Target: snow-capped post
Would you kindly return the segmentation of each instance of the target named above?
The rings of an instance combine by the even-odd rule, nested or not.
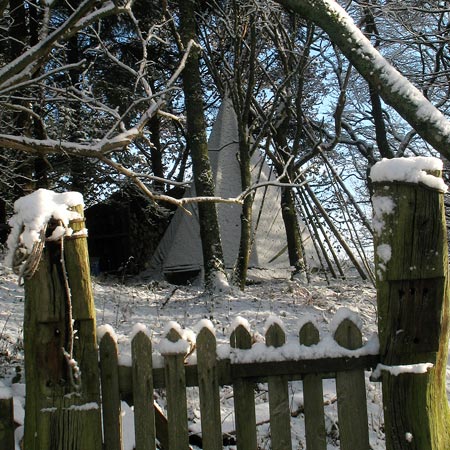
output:
[[[313,450],[326,450],[327,446],[323,399],[323,386],[322,379],[320,374],[306,374],[303,378],[304,404],[305,420],[305,435],[307,448]],[[300,344],[308,347],[319,343],[320,339],[320,334],[318,329],[313,321],[307,320],[300,326],[299,337]]]
[[[81,194],[75,192],[59,194],[44,189],[40,189],[20,199],[15,204],[15,214],[11,220],[12,230],[8,242],[9,252],[7,256],[11,265],[24,281],[25,293],[24,340],[26,391],[24,448],[28,450],[55,449],[62,450],[69,449],[98,450],[102,448],[97,346],[96,341],[95,311],[91,287],[86,235],[83,214],[83,200]]]
[[[268,380],[270,420],[272,440],[272,446],[273,450],[291,450],[292,446],[290,420],[290,409],[289,400],[288,381],[287,377],[269,376]],[[271,346],[277,349],[286,343],[286,337],[282,322],[278,318],[271,316],[266,323],[266,331],[265,335],[266,341],[266,346]]]
[[[234,402],[235,416],[237,447],[238,450],[257,449],[256,420],[254,392],[254,384],[250,379],[234,379]],[[230,347],[236,351],[252,349],[252,339],[248,322],[240,317],[237,317],[231,327],[233,330],[230,337]]]
[[[441,177],[442,163],[437,158],[416,158],[383,159],[371,169],[371,178],[374,184],[374,195],[372,199],[374,212],[375,250],[380,351],[386,439],[386,449],[391,450],[409,449],[424,450],[440,450],[450,448],[450,416],[445,385],[449,330],[448,264],[447,243],[443,194],[447,189]]]
[[[177,322],[169,322],[166,328],[165,338],[161,340],[159,348],[160,352],[164,357],[164,371],[166,390],[166,395],[168,426],[168,436],[169,450],[189,450],[189,438],[187,412],[186,381],[185,374],[184,361],[188,351],[189,345],[187,340],[183,339],[183,331]]]

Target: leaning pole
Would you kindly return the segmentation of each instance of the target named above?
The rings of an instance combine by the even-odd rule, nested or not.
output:
[[[370,172],[375,192],[372,201],[374,212],[374,243],[377,283],[378,318],[383,395],[386,441],[386,450],[441,450],[450,448],[450,416],[446,390],[446,368],[448,352],[449,324],[448,256],[447,245],[447,235],[443,197],[446,189],[441,177],[442,162],[434,158],[402,158],[391,160],[384,160],[376,164]]]

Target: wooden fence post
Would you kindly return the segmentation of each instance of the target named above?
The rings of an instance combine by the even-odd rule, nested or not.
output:
[[[387,450],[441,450],[450,448],[450,416],[445,386],[448,345],[448,262],[443,193],[427,186],[402,182],[376,182],[374,186],[375,257],[377,280],[378,319],[381,362],[386,366],[382,373],[386,444]],[[408,370],[418,372],[426,370],[424,363],[432,363],[433,367],[424,373],[405,373],[404,365],[412,365]],[[429,174],[440,177],[440,173],[436,171]],[[401,371],[399,375],[394,375],[394,370]]]
[[[47,242],[37,270],[32,277],[25,282],[24,348],[25,356],[26,392],[24,448],[28,450],[66,450],[101,450],[102,444],[97,344],[96,337],[95,312],[90,277],[86,237],[85,233],[76,233],[84,229],[84,218],[73,220],[69,225],[75,232],[73,237],[64,239],[64,246],[59,242]],[[83,206],[75,206],[75,210],[83,217]],[[73,346],[72,356],[64,355]]]
[[[14,450],[15,446],[14,437],[14,429],[13,398],[11,392],[6,392],[6,388],[0,388],[0,449],[9,450]]]

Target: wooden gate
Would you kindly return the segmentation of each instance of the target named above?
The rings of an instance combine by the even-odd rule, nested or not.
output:
[[[326,438],[322,378],[334,378],[336,382],[340,443],[343,450],[369,449],[369,439],[364,370],[378,365],[379,357],[363,347],[360,329],[348,318],[344,318],[333,334],[335,343],[331,346],[319,340],[319,331],[310,321],[299,329],[298,355],[288,360],[282,355],[286,337],[281,326],[275,321],[268,327],[265,338],[267,359],[260,362],[242,362],[252,359],[252,352],[256,354],[249,331],[243,324],[236,327],[230,338],[231,350],[229,359],[218,359],[216,353],[216,340],[212,329],[206,326],[199,331],[196,341],[197,365],[186,365],[184,361],[189,347],[176,327],[170,329],[161,350],[164,360],[164,367],[152,368],[152,342],[144,331],[139,331],[132,340],[132,367],[119,366],[117,346],[113,333],[106,332],[100,340],[100,365],[103,405],[103,419],[106,450],[121,450],[121,397],[134,404],[136,450],[156,449],[156,443],[166,450],[181,450],[189,448],[186,387],[195,386],[199,387],[201,422],[201,447],[206,450],[223,449],[219,395],[220,386],[233,386],[237,450],[257,449],[257,430],[255,412],[255,383],[268,382],[271,438],[271,449],[286,450],[292,449],[288,381],[303,380],[306,445],[309,450],[326,449]],[[165,389],[167,422],[162,419],[160,411],[153,406],[153,389]],[[319,353],[327,350],[331,357],[321,358],[314,357]]]

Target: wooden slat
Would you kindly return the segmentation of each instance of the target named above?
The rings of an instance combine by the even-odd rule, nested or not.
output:
[[[220,396],[218,380],[216,346],[216,339],[212,332],[207,328],[202,328],[196,339],[197,351],[198,378],[201,416],[202,438],[202,448],[205,450],[222,450],[221,416],[220,413]]]
[[[364,369],[352,370],[354,371],[340,372],[336,373],[336,386],[341,450],[369,450],[368,420]],[[353,350],[362,347],[362,338],[361,333],[357,326],[349,319],[344,319],[337,329],[334,336],[337,343],[343,347]]]
[[[104,440],[104,450],[122,450],[121,406],[120,402],[118,372],[118,363],[117,344],[110,334],[106,333],[102,338],[100,342],[100,363],[101,383],[102,401]]]
[[[303,379],[304,412],[305,422],[306,446],[308,450],[326,450],[326,434],[323,403],[323,390],[322,377],[318,374],[306,374]],[[320,338],[318,329],[309,321],[299,330],[299,341],[301,345],[309,346],[317,344]]]
[[[152,349],[150,338],[144,332],[139,331],[132,340],[132,369],[134,412],[135,438],[135,450],[156,450],[156,445],[155,440],[156,436],[155,427],[155,417],[153,393]]]
[[[159,443],[159,447],[163,450],[167,450],[169,448],[168,427],[168,422],[166,417],[161,407],[155,402],[154,405],[155,420],[156,436]]]
[[[357,369],[367,369],[376,367],[379,361],[379,355],[366,355],[356,358],[349,358],[345,357],[335,358],[308,359],[295,361],[287,361],[265,362],[238,364],[232,364],[230,368],[231,374],[231,380],[244,377],[250,378],[254,378],[254,381],[263,381],[267,374],[276,375],[287,375],[290,380],[298,380],[303,378],[303,375],[310,373],[318,373],[322,374],[322,378],[334,378],[337,371],[345,371]]]
[[[286,376],[268,376],[269,401],[271,436],[272,450],[288,450],[292,449],[290,419],[289,393],[288,390],[288,381]],[[286,338],[283,330],[278,324],[274,323],[268,328],[266,335],[266,345],[277,348],[285,344]]]
[[[327,378],[335,378],[336,371],[345,371],[359,369],[364,369],[369,370],[376,367],[379,362],[379,355],[365,355],[355,358],[350,358],[346,357],[334,358],[308,359],[296,361],[263,362],[239,364],[231,364],[228,359],[218,361],[218,372],[219,382],[220,386],[233,384],[233,380],[237,378],[250,378],[255,382],[263,382],[267,381],[267,374],[287,376],[289,381],[298,380],[302,380],[305,374],[319,374],[322,379]],[[127,366],[119,366],[120,391],[123,399],[127,400],[127,402],[132,401],[132,382],[131,367]],[[185,366],[186,387],[198,386],[198,374],[196,365]],[[154,389],[165,388],[165,376],[163,368],[153,368]]]
[[[233,384],[236,428],[237,450],[255,450],[257,447],[255,402],[254,395],[254,385],[252,382],[242,378],[236,378]],[[231,347],[239,349],[251,349],[251,337],[248,331],[240,324],[232,333],[230,339]]]
[[[14,428],[13,405],[13,399],[11,395],[10,397],[6,398],[0,398],[0,449],[9,450],[14,450],[15,446],[14,439]]]
[[[185,375],[184,364],[184,354],[176,353],[178,354],[168,354],[164,355],[165,363],[165,378],[167,402],[168,431],[169,437],[169,446],[168,450],[185,450],[189,449],[187,412]],[[166,338],[173,342],[177,342],[181,337],[175,329],[171,329]]]

